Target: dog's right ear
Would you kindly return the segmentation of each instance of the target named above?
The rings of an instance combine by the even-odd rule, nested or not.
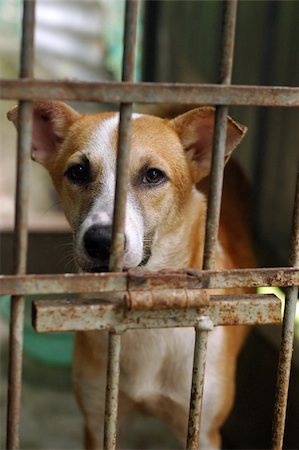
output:
[[[213,140],[213,135],[215,116],[215,109],[210,107],[199,107],[181,115],[169,122],[178,135],[184,148],[186,157],[190,167],[193,180],[195,184],[210,174],[211,165]],[[227,131],[225,155],[225,161],[226,163],[233,151],[240,142],[246,133],[246,127],[236,122],[229,116],[227,119]]]
[[[33,103],[33,123],[32,142],[31,155],[32,159],[47,167],[55,157],[58,146],[64,139],[70,126],[80,117],[80,114],[63,102],[55,101],[46,101]],[[17,129],[19,128],[18,111],[18,106],[16,106],[7,113],[7,118],[14,123]]]

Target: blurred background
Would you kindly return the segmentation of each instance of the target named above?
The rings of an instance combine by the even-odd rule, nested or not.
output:
[[[288,264],[292,211],[299,157],[299,110],[294,108],[235,107],[229,109],[234,118],[247,125],[249,130],[246,138],[235,154],[251,184],[251,206],[252,228],[260,266],[284,266]],[[122,51],[124,0],[63,1],[39,0],[37,4],[35,77],[49,79],[74,79],[88,81],[120,79]],[[152,81],[217,83],[221,33],[221,2],[198,0],[157,1],[142,1],[138,38],[138,61],[135,80]],[[30,325],[30,297],[28,303],[28,322],[26,326],[22,428],[22,449],[81,449],[82,430],[81,418],[72,395],[70,368],[72,335],[35,336]],[[299,3],[292,1],[239,1],[233,79],[234,84],[298,86],[299,62]],[[239,367],[239,386],[235,408],[223,431],[223,448],[270,448],[272,411],[280,331],[278,327],[265,326],[254,329],[241,355]],[[30,175],[31,191],[29,220],[30,228],[28,273],[53,273],[74,271],[71,253],[71,235],[46,171],[32,162]],[[1,157],[0,191],[1,274],[12,273],[12,249],[13,237],[16,149],[16,132],[6,118],[6,112],[15,102],[1,101],[0,106]],[[22,7],[22,2],[18,0],[0,0],[0,78],[18,78]],[[142,423],[138,420],[133,423],[133,441],[126,441],[127,448],[174,448],[176,444],[169,432],[152,421]],[[299,416],[299,334],[297,331],[289,401],[285,448],[299,448],[298,420]],[[1,405],[5,405],[6,389],[7,331],[7,299],[1,300]],[[72,105],[83,111],[115,109],[117,105],[82,103]],[[5,421],[5,406],[1,408],[1,426]],[[4,439],[3,433],[0,442],[3,449]]]

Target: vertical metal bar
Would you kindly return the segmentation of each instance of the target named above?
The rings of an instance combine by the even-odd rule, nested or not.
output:
[[[114,210],[113,228],[110,261],[110,270],[115,271],[122,270],[122,264],[124,248],[124,229],[126,205],[129,176],[129,160],[131,127],[131,122],[132,104],[120,104],[120,114],[118,144],[118,153],[116,173],[115,199]],[[124,50],[123,59],[122,82],[134,82],[134,76],[137,28],[138,6],[138,0],[126,0],[124,40]]]
[[[237,0],[223,0],[223,35],[222,40],[223,44],[222,49],[222,55],[220,64],[219,77],[218,84],[231,84],[232,75],[233,67],[234,47],[235,43],[235,35],[237,15]]]
[[[212,160],[208,201],[206,226],[205,237],[204,257],[203,262],[203,269],[208,270],[214,268],[218,237],[221,202],[221,198],[223,181],[224,162],[227,128],[227,121],[228,107],[224,106],[216,107],[215,116],[215,124],[213,142],[213,147]]]
[[[120,117],[118,137],[118,154],[116,172],[115,199],[111,251],[109,265],[110,271],[121,271],[123,267],[123,257],[125,240],[124,233],[124,229],[126,209],[127,191],[129,179],[129,167],[128,167],[130,148],[131,124],[132,104],[120,104]]]
[[[199,449],[200,425],[202,403],[201,401],[202,397],[205,373],[206,355],[208,339],[208,331],[203,331],[200,326],[196,328],[197,337],[195,340],[192,383],[191,388],[191,394],[189,414],[188,425],[187,444],[186,448],[189,450],[194,449]],[[213,325],[212,321],[209,331],[212,330]]]
[[[215,119],[215,128],[214,133],[211,172],[208,202],[204,256],[203,268],[207,270],[212,269],[215,265],[216,246],[218,238],[220,210],[223,179],[225,148],[227,125],[227,118],[228,110],[227,106],[220,106],[216,108]],[[237,10],[237,0],[224,0],[223,5],[224,10],[223,15],[223,43],[219,77],[219,83],[227,85],[231,83],[233,64],[233,58]]]
[[[203,270],[213,269],[215,266],[215,259],[218,236],[221,201],[225,155],[225,149],[227,129],[227,120],[228,108],[225,106],[216,107],[211,172],[206,225]],[[208,331],[202,331],[196,328],[195,340],[193,372],[189,416],[187,442],[186,449],[193,450],[198,449],[200,437],[200,425],[202,405],[205,368],[207,343],[208,341]],[[219,77],[219,84],[230,84],[232,75],[234,46],[237,11],[237,0],[223,0],[223,30],[222,47]]]
[[[283,448],[283,442],[287,404],[288,393],[292,358],[294,335],[294,330],[296,310],[296,305],[298,297],[298,285],[288,289],[286,296],[282,331],[282,335],[278,367],[276,391],[275,404],[273,422],[273,434],[272,438],[274,450],[279,450]],[[290,266],[299,267],[299,171],[298,173],[293,217],[292,236],[290,258]]]
[[[123,258],[125,241],[124,232],[127,196],[129,177],[129,165],[131,126],[132,104],[121,104],[120,109],[118,143],[118,152],[116,172],[116,178],[114,212],[111,251],[109,266],[110,271],[120,271],[123,267]],[[119,377],[120,365],[121,336],[115,333],[109,333],[106,396],[105,413],[104,436],[104,450],[114,450],[116,446],[117,413],[118,407]],[[122,82],[132,82],[134,78],[136,47],[138,9],[139,4],[138,0],[126,0],[124,39],[124,46],[122,76]]]
[[[28,232],[27,228],[28,218],[29,186],[29,168],[32,128],[32,113],[31,102],[24,101],[19,104],[19,128],[18,143],[17,166],[17,178],[15,212],[14,251],[14,272],[17,274],[25,274],[26,268]],[[24,298],[21,296],[13,296],[11,300],[10,332],[9,345],[8,394],[7,425],[7,450],[18,449],[20,441],[19,437],[20,427],[22,372],[23,342],[24,308]],[[35,1],[32,1],[24,1],[23,6],[22,40],[21,49],[20,78],[33,78],[34,41]]]
[[[104,443],[104,449],[116,449],[116,435],[117,413],[118,404],[119,384],[120,365],[121,335],[114,333],[109,333],[108,358],[107,374],[106,397],[105,420]]]

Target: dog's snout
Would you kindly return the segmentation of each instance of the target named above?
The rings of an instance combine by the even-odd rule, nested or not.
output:
[[[111,226],[92,225],[85,233],[84,238],[84,247],[86,251],[89,256],[95,259],[100,259],[104,265],[108,265],[110,252],[111,240],[112,234],[112,230]]]

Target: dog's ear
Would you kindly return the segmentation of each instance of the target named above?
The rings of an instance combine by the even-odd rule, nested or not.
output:
[[[185,151],[187,159],[190,165],[192,176],[195,184],[210,173],[211,165],[211,160],[213,140],[213,135],[215,116],[215,109],[210,107],[201,107],[190,111],[177,117],[169,122],[173,126],[181,141]],[[225,162],[228,160],[232,152],[245,135],[247,128],[228,117],[226,146],[225,157]]]
[[[46,101],[33,103],[33,123],[32,142],[31,155],[32,159],[47,167],[55,157],[58,146],[64,139],[69,128],[81,115],[63,102],[55,101]],[[17,129],[19,128],[18,113],[18,106],[16,106],[7,113],[7,118],[14,123]]]

